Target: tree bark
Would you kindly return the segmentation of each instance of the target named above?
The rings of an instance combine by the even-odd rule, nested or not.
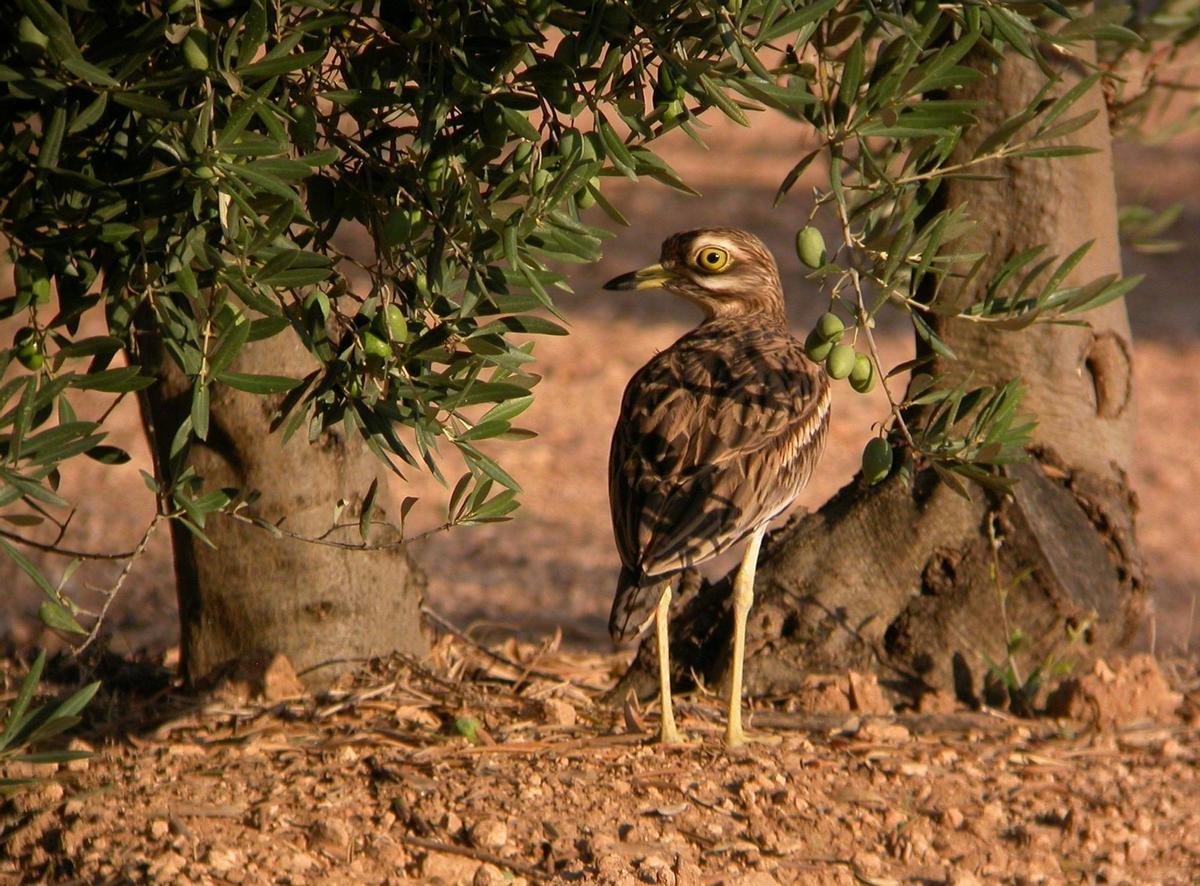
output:
[[[204,531],[215,547],[208,546],[176,520],[171,523],[181,630],[182,670],[190,684],[209,682],[235,663],[263,664],[278,652],[286,655],[306,686],[319,689],[363,659],[396,651],[420,655],[429,649],[420,614],[425,580],[401,544],[373,550],[353,550],[274,535],[262,528],[219,514],[208,517]],[[219,384],[213,386],[208,441],[194,444],[187,461],[203,479],[205,490],[231,487],[260,493],[251,512],[307,539],[324,535],[332,524],[334,504],[341,498],[348,502],[342,521],[356,521],[362,498],[373,479],[380,481],[377,505],[385,514],[387,481],[380,463],[358,439],[348,439],[339,427],[310,445],[301,431],[284,446],[268,426],[281,397],[250,395]],[[161,379],[142,400],[144,421],[158,465],[166,465],[171,441],[191,409],[189,383],[170,360],[164,359],[151,333],[138,335],[141,360]],[[286,333],[245,347],[232,368],[242,372],[304,376],[315,363],[296,340]],[[357,528],[339,530],[324,536],[327,542],[361,543]],[[391,531],[372,531],[368,540],[375,545],[399,541]]]
[[[1021,377],[1027,389],[1023,408],[1038,418],[1030,461],[1009,471],[1018,481],[1010,498],[973,488],[970,502],[937,481],[930,469],[918,470],[910,484],[896,476],[871,489],[857,478],[814,514],[795,518],[770,537],[761,557],[748,639],[746,693],[783,696],[796,690],[807,675],[850,668],[877,673],[884,684],[908,699],[934,689],[952,690],[969,702],[991,687],[990,665],[1005,665],[1009,641],[1018,628],[1028,639],[1013,657],[1021,679],[1057,663],[1083,664],[1128,642],[1144,615],[1146,587],[1134,535],[1135,499],[1127,484],[1134,430],[1130,333],[1124,303],[1117,301],[1082,315],[1085,327],[1039,324],[1016,331],[944,318],[936,329],[960,359],[934,365],[952,379],[970,373],[975,385]],[[1046,254],[1064,257],[1088,239],[1096,242],[1066,283],[1079,285],[1120,270],[1110,136],[1102,94],[1096,87],[1070,113],[1098,109],[1098,115],[1069,141],[1096,149],[1082,158],[1009,160],[982,171],[999,176],[999,181],[951,180],[942,185],[948,205],[968,204],[977,226],[962,251],[986,253],[990,258],[975,280],[987,280],[1010,256],[1040,243],[1050,244]],[[697,582],[673,619],[672,653],[675,681],[685,686],[693,673],[715,686],[726,680],[731,615],[728,577],[714,584]],[[981,124],[966,133],[958,154],[962,160],[1002,120],[1025,107],[1046,81],[1036,65],[1011,53],[963,96],[981,101]],[[651,692],[654,667],[652,640],[645,641],[623,685]],[[977,282],[952,296],[964,307],[983,295]],[[1068,60],[1059,60],[1067,90],[1079,77]],[[1017,581],[1002,604],[998,587]]]

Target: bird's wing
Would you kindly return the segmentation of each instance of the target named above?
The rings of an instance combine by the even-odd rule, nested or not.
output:
[[[704,335],[703,327],[651,361],[632,380],[626,392],[610,456],[610,494],[615,532],[623,563],[646,583],[714,557],[788,506],[806,482],[823,443],[829,407],[828,387],[824,374],[804,357],[800,343],[782,332],[737,336]]]

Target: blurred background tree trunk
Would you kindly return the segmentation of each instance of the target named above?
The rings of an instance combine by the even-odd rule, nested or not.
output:
[[[749,694],[776,695],[793,692],[808,674],[850,669],[873,672],[902,696],[949,688],[969,700],[979,698],[991,663],[1003,669],[1011,650],[1019,683],[1054,661],[1084,662],[1128,642],[1144,615],[1146,588],[1134,535],[1135,498],[1128,485],[1134,425],[1130,331],[1123,300],[1080,315],[1085,326],[1043,324],[1008,332],[991,325],[942,319],[934,328],[959,359],[936,361],[929,373],[947,372],[948,384],[969,374],[974,385],[1022,377],[1027,390],[1023,408],[1039,418],[1029,462],[1009,469],[1018,482],[1009,499],[972,485],[970,502],[940,482],[930,468],[918,470],[911,484],[896,476],[871,489],[857,478],[814,514],[798,516],[770,537],[761,556],[748,639],[746,687]],[[1089,239],[1094,245],[1066,282],[1078,284],[1121,271],[1110,135],[1102,92],[1097,86],[1070,113],[1095,109],[1096,117],[1069,141],[1095,149],[1083,157],[999,161],[982,170],[999,180],[951,179],[941,186],[947,206],[967,204],[977,225],[960,249],[990,256],[973,283],[955,295],[963,309],[983,296],[982,285],[1012,256],[1039,243],[1050,244],[1044,255],[1064,257]],[[701,581],[673,618],[672,652],[677,681],[686,685],[693,671],[712,686],[725,680],[731,617],[728,577],[714,584]],[[966,132],[957,154],[964,161],[999,122],[1024,109],[1046,80],[1035,64],[1009,52],[995,74],[988,73],[960,97],[981,102],[980,125]],[[647,640],[623,685],[652,690],[653,641]],[[1068,60],[1061,60],[1066,90],[1079,79]]]
[[[205,490],[233,487],[260,493],[249,511],[263,519],[308,539],[323,536],[328,545],[282,536],[220,513],[209,515],[203,530],[215,547],[208,546],[178,521],[170,521],[181,627],[182,671],[190,683],[206,682],[234,663],[265,664],[276,652],[286,655],[306,686],[319,689],[363,659],[396,651],[419,655],[428,650],[420,615],[425,581],[403,546],[396,544],[376,550],[356,550],[335,546],[362,544],[357,526],[329,532],[337,500],[347,501],[341,522],[356,524],[363,497],[373,480],[379,480],[375,520],[388,515],[386,469],[358,438],[348,439],[339,426],[310,445],[303,428],[281,447],[279,434],[270,432],[271,416],[283,395],[257,396],[214,384],[208,441],[194,443],[187,462],[204,480]],[[143,363],[162,380],[143,396],[143,416],[157,464],[166,465],[171,442],[190,410],[190,384],[171,361],[155,351],[153,332],[139,334]],[[246,345],[232,367],[239,372],[303,377],[316,365],[294,336],[284,335]],[[399,542],[393,530],[375,528],[368,536],[373,545]]]

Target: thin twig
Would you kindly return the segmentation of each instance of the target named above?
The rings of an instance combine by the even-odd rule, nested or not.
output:
[[[140,541],[130,556],[113,586],[105,592],[106,597],[98,615],[92,627],[84,641],[74,651],[74,655],[79,656],[96,640],[104,623],[107,612],[130,574],[135,563],[144,551],[149,541],[163,517],[162,513],[157,513],[147,527]]]
[[[376,551],[400,548],[434,535],[454,528],[455,524],[448,522],[412,536],[402,537],[395,541],[380,543],[358,543],[329,540],[325,536],[338,529],[358,527],[358,523],[333,526],[320,536],[315,537],[293,532],[278,525],[232,511],[228,516],[245,523],[296,541],[354,551]],[[384,521],[372,521],[372,525],[387,526],[400,531],[395,525]]]
[[[512,858],[505,858],[474,848],[451,843],[444,843],[412,836],[402,833],[398,838],[407,845],[431,851],[460,855],[484,863],[493,865],[501,869],[508,869],[537,882],[547,882],[547,874],[531,865]]]
[[[124,399],[129,392],[125,391],[118,394],[110,404],[105,409],[97,420],[97,425],[102,425],[108,418],[111,414]]]
[[[0,536],[25,546],[45,552],[67,557],[74,557],[87,560],[127,560],[136,553],[136,549],[125,552],[115,553],[98,553],[81,551],[36,541],[0,528]]]
[[[530,668],[481,644],[437,612],[427,606],[421,606],[421,612],[437,625],[458,639],[499,663],[514,669],[520,676],[515,686],[532,677],[556,683],[567,684],[585,691],[600,691],[603,687],[582,684],[568,678]]]

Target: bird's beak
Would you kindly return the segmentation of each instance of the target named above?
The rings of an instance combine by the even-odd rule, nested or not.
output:
[[[638,290],[660,288],[673,278],[673,272],[660,263],[657,263],[617,277],[604,284],[604,289],[613,290]]]

